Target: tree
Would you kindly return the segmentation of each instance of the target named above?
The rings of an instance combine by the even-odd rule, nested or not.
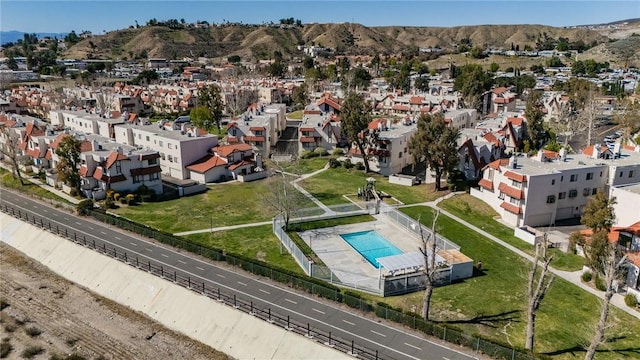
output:
[[[233,64],[234,63],[240,63],[241,61],[241,57],[238,55],[232,55],[227,58],[227,60],[228,62]]]
[[[425,162],[431,170],[435,171],[436,175],[436,179],[435,186],[437,191],[441,190],[440,184],[442,176],[449,173],[454,170],[459,161],[457,139],[459,135],[459,130],[448,126],[445,122],[443,115],[440,113],[433,116],[429,114],[424,114],[419,118],[417,123],[418,127],[416,132],[411,138],[408,145],[409,151],[414,159],[414,164],[421,161]]]
[[[497,72],[498,71],[500,67],[497,63],[494,62],[490,64],[490,68],[489,71],[493,73]]]
[[[303,83],[303,84],[295,88],[294,88],[293,92],[293,96],[292,96],[294,108],[298,109],[302,109],[307,105],[309,100],[308,98],[308,94],[307,87],[306,83]]]
[[[159,77],[158,73],[154,70],[144,70],[138,74],[131,82],[135,85],[147,85],[159,79]]]
[[[7,66],[10,70],[17,71],[19,68],[17,63],[13,55],[13,53],[11,53],[7,55],[7,58],[5,62]]]
[[[271,64],[269,66],[267,71],[270,76],[277,78],[281,78],[284,74],[287,68],[283,65],[282,61],[277,59]]]
[[[71,32],[64,37],[64,40],[67,45],[67,47],[69,47],[79,42],[82,39],[75,33],[76,32],[72,30]]]
[[[623,256],[619,261],[616,250],[615,245],[608,243],[606,257],[603,264],[603,271],[599,274],[604,276],[604,279],[606,288],[604,296],[604,300],[602,304],[600,316],[595,330],[594,335],[585,355],[585,360],[593,360],[597,349],[604,339],[604,334],[607,327],[610,303],[612,297],[614,293],[614,288],[613,284],[615,279],[620,275],[620,271],[625,263],[627,256]]]
[[[541,301],[547,293],[554,279],[553,275],[547,278],[548,269],[549,265],[552,260],[553,256],[547,256],[546,252],[547,244],[547,235],[545,232],[544,241],[536,244],[536,250],[534,260],[528,278],[527,326],[526,331],[525,348],[532,351],[534,346],[535,324],[536,317]],[[539,275],[538,268],[540,260],[542,262]]]
[[[429,90],[429,78],[425,77],[419,77],[415,79],[414,83],[414,87],[415,89],[420,91],[425,92]]]
[[[539,149],[541,140],[542,140],[541,135],[544,130],[544,122],[542,110],[542,93],[539,91],[532,91],[527,100],[525,111],[527,134],[527,138],[529,145],[529,150],[535,150]]]
[[[222,99],[221,90],[218,86],[212,84],[199,90],[197,105],[203,107],[209,111],[210,118],[205,117],[203,122],[197,126],[202,126],[202,128],[208,131],[212,130],[214,123],[217,128],[219,135],[221,131],[221,123],[223,115],[223,107],[224,107]]]
[[[13,178],[19,180],[21,185],[24,185],[25,183],[20,170],[20,166],[24,159],[20,152],[20,146],[21,140],[19,134],[11,130],[11,128],[4,122],[0,124],[0,139],[4,140],[0,144],[0,153],[9,160]]]
[[[191,123],[199,128],[205,129],[207,131],[212,128],[214,123],[213,118],[209,109],[205,106],[197,106],[191,110],[189,114]]]
[[[365,146],[368,141],[368,125],[370,121],[370,108],[364,100],[364,99],[354,92],[350,92],[347,96],[343,105],[342,104],[341,121],[342,132],[351,144],[355,144],[362,154],[365,168],[365,173],[368,173],[370,170],[368,158],[365,152]]]
[[[452,69],[455,75],[454,90],[459,91],[463,94],[465,105],[468,107],[479,109],[482,105],[481,96],[484,92],[490,90],[493,84],[493,76],[489,73],[485,72],[479,64],[469,64],[459,68],[454,66]]]
[[[55,152],[60,159],[56,167],[58,174],[58,179],[77,191],[79,193],[80,192],[81,178],[79,172],[81,145],[81,141],[72,136],[68,135],[61,140]]]
[[[608,232],[613,224],[615,219],[615,216],[613,206],[616,202],[615,198],[609,199],[606,196],[603,191],[598,191],[595,196],[590,198],[586,205],[581,219],[581,223],[591,229],[595,232],[602,231]]]
[[[284,223],[284,229],[287,230],[291,219],[296,215],[300,208],[300,204],[303,203],[304,197],[287,179],[281,167],[278,169],[279,173],[267,179],[264,186],[264,191],[260,191],[263,203],[268,207],[278,212],[281,216]]]
[[[425,276],[425,294],[423,299],[422,316],[425,320],[429,321],[430,309],[430,303],[436,279],[436,244],[437,246],[436,237],[436,230],[437,220],[441,212],[437,208],[432,222],[431,233],[429,237],[424,237],[422,226],[419,218],[418,221],[420,228],[421,246],[419,250],[423,256],[424,263],[423,264],[424,269],[422,271]]]
[[[349,90],[353,88],[362,90],[364,89],[368,89],[370,82],[372,78],[368,71],[362,67],[357,67],[350,70],[342,80],[342,85],[343,89]]]

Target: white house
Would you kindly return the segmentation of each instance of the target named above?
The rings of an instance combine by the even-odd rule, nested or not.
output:
[[[267,174],[263,167],[261,155],[255,154],[252,147],[247,144],[240,143],[231,145],[219,145],[212,148],[210,153],[187,167],[191,173],[190,178],[201,183],[206,183],[229,180],[229,179],[238,180],[243,182],[256,180],[266,177]]]

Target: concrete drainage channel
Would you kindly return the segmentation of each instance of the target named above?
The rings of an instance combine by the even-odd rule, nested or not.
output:
[[[109,247],[104,242],[101,246],[93,240],[86,241],[86,237],[66,228],[62,229],[48,221],[36,217],[25,212],[6,205],[0,205],[0,211],[59,236],[100,253],[107,255],[139,270],[143,270],[151,274],[172,282],[185,288],[272,324],[320,343],[354,357],[374,360],[383,359],[378,352],[359,345],[353,341],[348,341],[332,336],[331,332],[325,332],[311,327],[309,323],[304,323],[293,321],[287,316],[272,312],[270,308],[265,309],[254,306],[253,302],[244,300],[232,294],[221,291],[219,287],[212,287],[200,281],[195,281],[191,277],[179,275],[176,270],[148,261],[142,261],[136,256],[129,255],[125,252],[114,247]]]

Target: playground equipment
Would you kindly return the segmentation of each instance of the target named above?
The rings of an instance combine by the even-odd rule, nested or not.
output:
[[[371,177],[366,179],[367,183],[364,189],[358,187],[358,194],[357,192],[358,197],[362,197],[366,201],[370,201],[375,200],[375,213],[378,214],[379,212],[381,198],[380,200],[380,194],[376,191],[375,186],[376,179]]]

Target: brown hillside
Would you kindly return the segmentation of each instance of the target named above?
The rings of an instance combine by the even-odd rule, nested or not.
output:
[[[272,57],[276,50],[287,56],[300,56],[295,47],[299,44],[314,44],[332,48],[350,54],[391,54],[396,53],[409,46],[430,47],[437,46],[449,48],[460,42],[464,38],[470,38],[474,45],[507,48],[513,43],[521,46],[532,45],[546,34],[553,38],[565,37],[572,41],[580,39],[587,43],[594,41],[602,42],[606,41],[606,37],[588,29],[568,29],[537,25],[499,25],[469,26],[445,28],[437,27],[366,27],[360,24],[341,23],[337,24],[309,24],[302,27],[290,28],[282,28],[252,25],[236,26],[221,26],[204,29],[194,28],[175,30],[164,27],[146,27],[138,29],[125,29],[85,39],[66,51],[64,58],[83,58],[88,57],[117,59],[139,57],[145,53],[150,57],[176,58],[205,56],[210,57],[223,57],[231,55],[239,55],[245,60],[253,60]]]

